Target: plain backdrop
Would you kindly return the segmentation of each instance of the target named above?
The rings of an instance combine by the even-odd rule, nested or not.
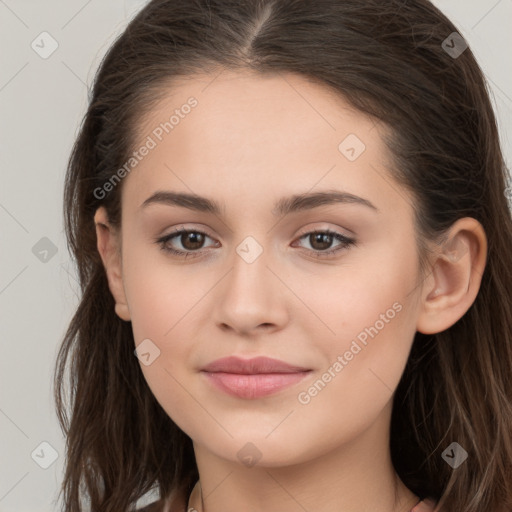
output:
[[[52,378],[56,353],[78,300],[78,286],[63,232],[62,207],[63,181],[68,157],[87,103],[87,89],[106,50],[131,17],[146,2],[130,0],[0,0],[0,226],[1,240],[0,280],[1,342],[0,365],[0,512],[47,512],[61,510],[56,500],[62,477],[64,457],[64,439],[57,422],[53,400]],[[512,0],[435,0],[435,4],[453,21],[476,55],[488,79],[499,123],[501,140],[508,164],[512,154],[512,78],[510,52],[512,45]],[[47,59],[40,54],[52,50],[52,45],[59,45]],[[152,501],[153,495],[139,504]]]

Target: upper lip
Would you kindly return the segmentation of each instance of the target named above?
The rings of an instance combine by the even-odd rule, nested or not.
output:
[[[220,372],[238,374],[258,374],[281,373],[292,373],[308,371],[311,369],[289,364],[283,361],[262,356],[249,359],[243,359],[235,356],[231,356],[215,360],[204,367],[200,370],[208,372]]]

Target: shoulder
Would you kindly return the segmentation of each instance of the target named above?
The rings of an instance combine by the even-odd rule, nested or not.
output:
[[[138,508],[135,512],[186,512],[186,502],[184,496],[180,494],[174,494],[168,499],[161,499],[143,507],[144,508]]]
[[[143,507],[144,508],[138,508],[137,507],[136,512],[164,512],[165,508],[165,502],[161,500],[152,503]]]
[[[171,504],[163,500],[159,500],[143,507],[144,508],[139,508],[134,512],[186,512],[185,507],[180,507],[175,504]]]
[[[426,498],[416,505],[411,511],[412,512],[433,512],[435,508],[436,504],[436,502],[432,499],[430,499]]]

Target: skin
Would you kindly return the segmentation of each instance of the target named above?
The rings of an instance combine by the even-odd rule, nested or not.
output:
[[[460,219],[449,229],[447,246],[431,244],[429,273],[420,275],[413,220],[413,197],[390,176],[391,155],[381,139],[386,127],[365,116],[320,85],[292,74],[267,76],[225,70],[219,75],[195,76],[172,85],[166,97],[141,122],[136,133],[140,143],[192,95],[199,103],[122,181],[122,225],[120,233],[111,227],[103,207],[95,215],[98,243],[120,319],[131,321],[136,345],[149,337],[161,354],[142,371],[154,395],[171,418],[193,440],[206,512],[331,510],[385,512],[410,510],[419,500],[400,480],[393,469],[388,444],[393,395],[403,372],[416,330],[429,335],[447,329],[465,314],[477,296],[486,259],[487,243],[483,227],[473,218]],[[198,369],[217,358],[235,354],[243,358],[264,355],[312,369],[304,381],[267,397],[252,400],[230,396],[212,387]],[[356,203],[331,204],[279,217],[272,215],[274,204],[280,197],[329,189],[343,190],[371,201],[378,211]],[[306,405],[298,400],[299,393],[308,391],[366,327],[373,326],[396,302],[402,307],[355,356]],[[221,216],[163,204],[139,207],[156,190],[169,190],[204,195],[223,204]],[[207,233],[202,246],[177,235],[166,245],[201,255],[184,259],[164,252],[155,240],[181,227]],[[304,233],[327,229],[355,239],[357,243],[329,256],[316,258],[315,254],[342,245],[335,239],[323,246]],[[337,148],[348,134],[355,134],[367,148],[351,162]],[[264,251],[250,264],[235,250],[250,235]],[[240,461],[237,453],[250,441],[262,456],[252,468]]]

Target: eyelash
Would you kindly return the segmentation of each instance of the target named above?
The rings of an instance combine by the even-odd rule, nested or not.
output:
[[[327,250],[325,251],[311,250],[316,257],[321,258],[330,256],[352,246],[357,245],[355,240],[347,237],[335,231],[326,229],[324,230],[316,230],[305,233],[300,236],[298,240],[314,234],[325,234],[332,235],[337,240],[341,242],[341,245],[334,249]],[[186,233],[198,233],[210,238],[207,234],[199,230],[188,229],[181,229],[173,232],[173,233],[157,239],[155,241],[164,252],[172,254],[178,257],[186,258],[190,255],[195,255],[191,257],[198,257],[202,251],[183,251],[170,248],[166,244],[174,238]]]

